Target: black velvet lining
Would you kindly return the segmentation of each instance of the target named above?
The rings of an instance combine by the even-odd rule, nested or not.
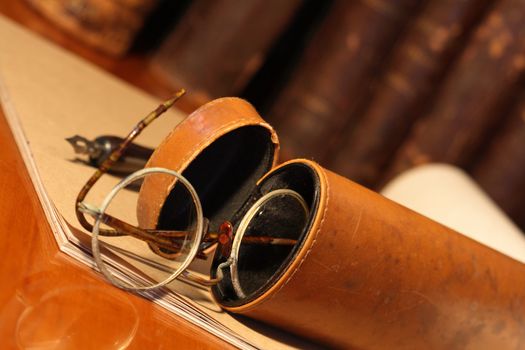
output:
[[[204,216],[210,220],[210,228],[215,231],[220,224],[227,220],[230,221],[233,215],[243,204],[250,195],[257,181],[270,169],[273,162],[274,148],[269,130],[259,126],[246,126],[234,130],[219,138],[199,154],[183,173],[193,186],[198,194],[203,208]],[[167,198],[161,211],[157,227],[159,229],[184,229],[187,225],[188,212],[193,207],[181,205],[183,203],[192,203],[191,198],[184,186],[176,185]]]
[[[234,226],[236,230],[240,220],[246,212],[260,197],[269,192],[278,189],[291,189],[299,193],[305,200],[311,212],[303,228],[304,223],[296,218],[303,213],[300,207],[291,205],[285,201],[272,201],[272,207],[264,213],[265,218],[258,223],[261,227],[260,232],[275,237],[298,239],[294,246],[258,245],[242,244],[239,253],[239,281],[247,297],[240,299],[236,297],[230,279],[229,269],[223,269],[224,277],[223,281],[211,289],[217,299],[225,306],[236,306],[244,304],[258,297],[270,288],[282,275],[290,263],[295,257],[312,225],[319,205],[319,179],[314,170],[304,163],[296,162],[280,168],[267,177],[252,193],[243,206],[234,216]],[[218,265],[227,260],[217,251],[211,270],[212,277],[216,277],[216,270]],[[300,222],[303,230],[287,230]],[[288,220],[288,224],[283,226],[283,220]],[[279,232],[275,232],[275,227],[279,227]]]

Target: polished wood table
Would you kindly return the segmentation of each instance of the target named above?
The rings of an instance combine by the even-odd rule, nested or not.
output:
[[[106,283],[100,275],[59,251],[58,247],[4,116],[0,110],[0,253],[2,260],[0,267],[0,348],[86,348],[90,349],[135,348],[143,349],[162,348],[186,348],[196,349],[230,348],[230,345],[145,299],[118,289]]]

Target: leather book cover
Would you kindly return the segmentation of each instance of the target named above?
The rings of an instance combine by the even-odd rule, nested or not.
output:
[[[433,109],[417,121],[392,162],[384,176],[385,181],[414,165],[432,162],[445,162],[465,167],[472,165],[473,157],[486,139],[490,137],[501,119],[501,115],[512,101],[514,93],[519,86],[525,67],[525,28],[523,24],[525,20],[525,0],[503,0],[494,3],[491,11],[484,18],[467,44],[460,57],[450,70],[433,103]]]
[[[102,0],[72,1],[55,0],[51,1],[26,0],[34,9],[71,35],[91,46],[110,55],[119,56],[124,55],[132,44],[138,31],[142,28],[147,17],[157,4],[158,0],[134,0],[130,1]]]
[[[427,3],[412,25],[411,24],[393,51],[382,76],[376,87],[358,124],[341,131],[340,142],[333,150],[335,155],[329,164],[337,172],[365,186],[373,187],[396,150],[403,141],[415,119],[428,107],[434,93],[438,88],[450,64],[461,51],[461,46],[477,22],[488,8],[489,1],[482,0],[457,1],[453,0],[434,0]]]
[[[168,37],[155,57],[152,66],[157,73],[170,80],[177,86],[184,86],[203,101],[223,96],[237,95],[242,90],[264,62],[273,43],[286,28],[301,4],[299,0],[281,1],[247,0],[242,2],[227,0],[214,1],[206,0],[198,0],[191,3],[187,11]]]
[[[368,97],[373,82],[387,54],[393,46],[406,24],[419,7],[420,1],[402,0],[395,3],[388,1],[347,1],[341,0],[334,2],[304,52],[289,81],[284,86],[282,93],[270,109],[268,119],[276,128],[283,142],[283,157],[287,159],[300,156],[311,158],[323,163],[329,149],[341,129],[355,121],[358,106]]]
[[[500,206],[518,225],[525,228],[525,209],[523,205],[525,198],[525,94],[522,93],[504,125],[496,134],[488,148],[483,154],[480,159],[473,168],[472,173],[474,178],[481,186]]]

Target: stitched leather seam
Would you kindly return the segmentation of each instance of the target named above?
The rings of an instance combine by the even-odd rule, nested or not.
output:
[[[318,236],[323,227],[329,203],[330,189],[329,184],[325,176],[326,190],[326,200],[322,218],[320,222],[319,227],[315,234],[315,236],[310,247],[301,260],[298,265],[285,282],[268,298],[264,300],[259,303],[247,308],[242,310],[241,312],[249,311],[256,307],[260,307],[263,303],[267,302],[273,298],[292,280],[294,276],[300,269],[303,263],[306,259],[314,247],[317,241]]]
[[[161,142],[156,148],[158,149],[163,147],[171,138],[172,134],[176,132],[184,126],[185,121],[192,117],[194,114],[207,111],[208,109],[225,100],[238,100],[245,101],[241,99],[233,97],[226,97],[218,99],[217,99],[210,102],[202,106],[193,112],[189,115],[183,120],[177,124]],[[146,167],[147,167],[149,163],[149,159],[147,165],[146,163]]]

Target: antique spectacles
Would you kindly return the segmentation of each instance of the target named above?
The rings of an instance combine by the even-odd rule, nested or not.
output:
[[[273,201],[287,202],[287,207],[293,207],[301,214],[301,218],[290,228],[289,222],[282,225],[282,231],[302,230],[308,218],[309,210],[303,198],[295,191],[288,189],[278,189],[262,195],[246,212],[234,229],[234,225],[228,221],[223,222],[215,231],[209,229],[209,220],[205,218],[198,194],[190,182],[181,174],[173,170],[162,168],[145,168],[135,172],[121,181],[111,190],[98,207],[85,202],[85,198],[100,178],[111,169],[138,135],[153,121],[170,108],[186,92],[182,89],[170,99],[160,105],[137,124],[119,146],[105,159],[79,192],[75,205],[77,218],[85,229],[92,232],[92,252],[98,268],[111,283],[125,290],[150,290],[162,287],[176,279],[206,287],[219,283],[224,276],[223,269],[228,269],[232,286],[238,297],[244,297],[244,292],[238,277],[239,251],[241,245],[250,244],[276,246],[294,246],[297,240],[261,232],[261,225],[256,223],[271,212]],[[172,176],[187,200],[179,204],[174,215],[181,219],[177,229],[143,229],[122,219],[117,215],[108,214],[108,209],[121,194],[125,202],[129,202],[126,191],[129,186],[149,176]],[[217,267],[216,278],[206,278],[187,269],[195,259],[207,259],[217,248],[222,257],[227,259]],[[165,273],[160,277],[153,277],[136,271],[136,264]],[[137,245],[122,241],[121,237],[130,237],[147,243],[149,249]],[[118,269],[113,262],[116,256],[134,264]],[[106,240],[101,244],[102,237],[111,238],[124,242],[120,247]],[[134,283],[123,282],[128,279],[130,274],[135,276]],[[86,218],[86,214],[95,219],[92,225]]]

